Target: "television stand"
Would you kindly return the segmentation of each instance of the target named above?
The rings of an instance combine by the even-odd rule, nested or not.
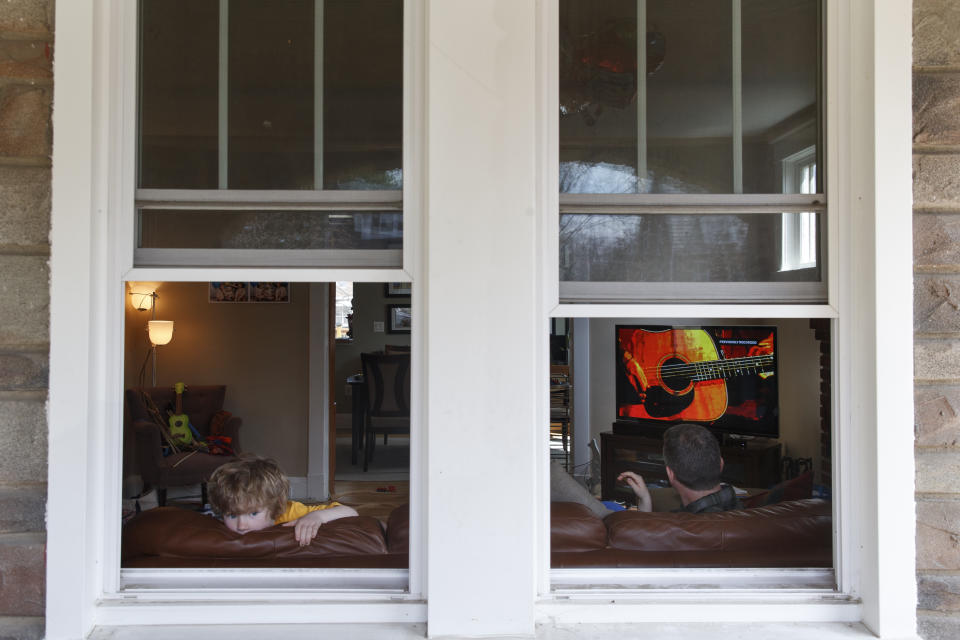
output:
[[[661,481],[666,482],[667,478],[662,456],[662,434],[658,436],[617,433],[617,423],[613,431],[601,433],[601,499],[606,500],[633,500],[633,492],[625,485],[615,483],[617,476],[624,471],[632,471],[643,476],[647,482]],[[778,441],[764,438],[756,438],[751,440],[741,440],[733,445],[721,445],[720,449],[724,462],[722,480],[738,487],[767,488],[779,482],[781,445]]]

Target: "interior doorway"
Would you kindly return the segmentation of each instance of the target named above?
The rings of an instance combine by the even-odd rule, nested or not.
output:
[[[328,427],[331,498],[355,505],[361,513],[383,518],[395,507],[409,500],[410,439],[409,435],[410,319],[411,288],[409,283],[362,283],[338,282],[329,284],[328,334],[332,337],[329,355],[331,418]]]

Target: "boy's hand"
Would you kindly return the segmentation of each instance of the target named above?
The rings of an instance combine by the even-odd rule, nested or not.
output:
[[[316,510],[305,515],[298,519],[283,524],[282,526],[294,527],[296,540],[303,546],[308,545],[317,534],[321,525],[345,517],[357,516],[358,514],[353,508],[345,505],[337,505],[324,509]]]
[[[296,520],[284,524],[283,526],[290,527],[294,527],[295,537],[300,546],[307,546],[317,534],[319,529],[326,520],[322,510],[309,513]]]

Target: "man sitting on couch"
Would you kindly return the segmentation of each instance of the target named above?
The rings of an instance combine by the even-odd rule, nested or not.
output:
[[[710,513],[739,509],[743,508],[732,487],[720,482],[723,463],[717,439],[705,428],[696,424],[682,423],[669,428],[664,434],[663,455],[667,476],[680,498],[685,512],[694,513]],[[628,471],[620,474],[616,480],[626,483],[637,496],[639,511],[652,511],[652,500],[644,479],[636,473]]]

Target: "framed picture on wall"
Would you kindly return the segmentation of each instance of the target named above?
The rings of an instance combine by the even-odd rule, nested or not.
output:
[[[387,333],[411,333],[411,307],[408,305],[387,305]]]
[[[208,287],[208,301],[212,303],[290,303],[290,287],[289,282],[209,282]]]
[[[250,282],[250,302],[279,303],[286,303],[290,301],[289,288],[289,282]]]
[[[390,282],[385,284],[385,297],[409,297],[411,294],[411,283],[405,282]]]
[[[240,303],[249,301],[249,283],[243,282],[210,282],[208,285],[208,300],[212,303]]]

